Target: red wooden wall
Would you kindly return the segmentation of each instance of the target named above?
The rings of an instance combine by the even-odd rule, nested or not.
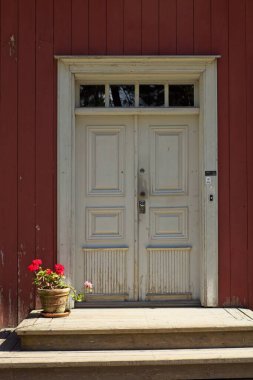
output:
[[[28,310],[34,306],[34,297],[31,287],[31,277],[26,268],[32,258],[40,257],[50,266],[56,259],[56,66],[54,54],[128,55],[177,54],[222,54],[218,67],[219,174],[219,305],[241,305],[253,307],[253,88],[253,0],[247,0],[1,0],[0,13],[0,40],[1,44],[0,65],[0,278],[0,326],[14,325],[27,314]]]

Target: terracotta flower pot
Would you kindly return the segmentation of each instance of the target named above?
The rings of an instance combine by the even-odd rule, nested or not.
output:
[[[61,289],[37,289],[37,292],[40,298],[42,307],[44,312],[47,313],[64,313],[66,309],[67,302],[70,291],[70,288],[65,288]]]

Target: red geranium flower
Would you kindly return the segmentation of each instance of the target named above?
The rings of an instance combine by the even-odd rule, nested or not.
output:
[[[28,270],[32,272],[37,271],[41,265],[42,264],[42,260],[40,259],[34,259],[30,265],[28,266]]]
[[[55,264],[55,272],[59,275],[64,275],[64,266],[61,264]]]
[[[32,272],[37,271],[39,268],[39,266],[33,263],[28,266],[28,270]]]
[[[54,272],[50,269],[46,269],[46,274],[49,275],[53,273]]]
[[[32,264],[39,266],[43,265],[42,264],[42,260],[40,259],[34,259],[32,262]]]

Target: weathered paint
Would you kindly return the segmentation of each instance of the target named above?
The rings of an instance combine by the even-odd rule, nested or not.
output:
[[[1,182],[0,189],[0,208],[1,212],[0,221],[0,249],[2,252],[3,264],[0,268],[0,279],[1,283],[0,287],[3,288],[0,309],[0,324],[7,325],[7,324],[14,325],[17,320],[17,235],[18,231],[17,220],[17,157],[18,149],[17,128],[18,118],[17,109],[18,101],[17,90],[18,68],[18,53],[17,49],[18,31],[18,23],[17,0],[1,1],[1,47],[0,62],[1,81],[0,92],[1,106],[0,150],[1,154],[0,163]]]
[[[253,196],[252,198],[253,190],[253,151],[252,147],[253,137],[253,129],[252,125],[253,115],[253,109],[251,100],[252,96],[253,82],[253,74],[252,70],[253,64],[253,2],[249,0],[246,4],[246,94],[247,102],[246,106],[247,128],[246,132],[247,136],[247,144],[246,148],[247,152],[247,215],[248,232],[247,237],[248,261],[247,271],[248,275],[248,287],[249,305],[253,306],[253,277],[252,273],[253,263],[253,256],[252,252],[253,242]]]
[[[34,303],[34,298],[33,294],[30,274],[23,268],[27,267],[34,256],[35,238],[35,188],[36,184],[35,177],[35,163],[36,165],[35,156],[36,152],[35,147],[36,130],[35,129],[35,89],[36,91],[35,72],[36,68],[35,63],[35,2],[32,0],[19,0],[19,41],[18,45],[19,51],[19,57],[18,68],[19,72],[18,79],[18,140],[19,144],[18,149],[18,176],[17,180],[18,192],[18,243],[17,247],[18,251],[17,261],[18,269],[18,320],[22,319],[23,315],[27,312],[27,308],[32,308]]]
[[[252,198],[253,182],[252,166],[253,162],[253,119],[252,100],[253,76],[251,68],[253,63],[253,6],[251,0],[86,0],[1,0],[0,14],[1,42],[0,75],[1,86],[0,171],[1,175],[0,198],[0,286],[1,292],[0,325],[16,325],[17,318],[21,319],[33,305],[31,277],[26,270],[29,261],[36,256],[42,258],[49,267],[56,259],[56,67],[53,54],[222,54],[218,64],[219,175],[219,294],[220,304],[240,304],[253,307],[253,202]]]

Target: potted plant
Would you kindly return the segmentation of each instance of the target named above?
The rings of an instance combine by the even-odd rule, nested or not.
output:
[[[49,268],[42,268],[42,259],[36,259],[28,266],[28,270],[34,273],[35,276],[33,282],[36,287],[37,293],[39,295],[41,303],[43,310],[42,314],[45,316],[56,317],[68,315],[70,311],[66,311],[66,307],[68,299],[70,293],[72,293],[72,298],[77,302],[84,301],[84,294],[78,294],[74,288],[69,284],[65,282],[64,270],[64,266],[61,264],[55,264],[54,271]],[[87,280],[83,286],[91,292],[93,285],[89,282]]]

